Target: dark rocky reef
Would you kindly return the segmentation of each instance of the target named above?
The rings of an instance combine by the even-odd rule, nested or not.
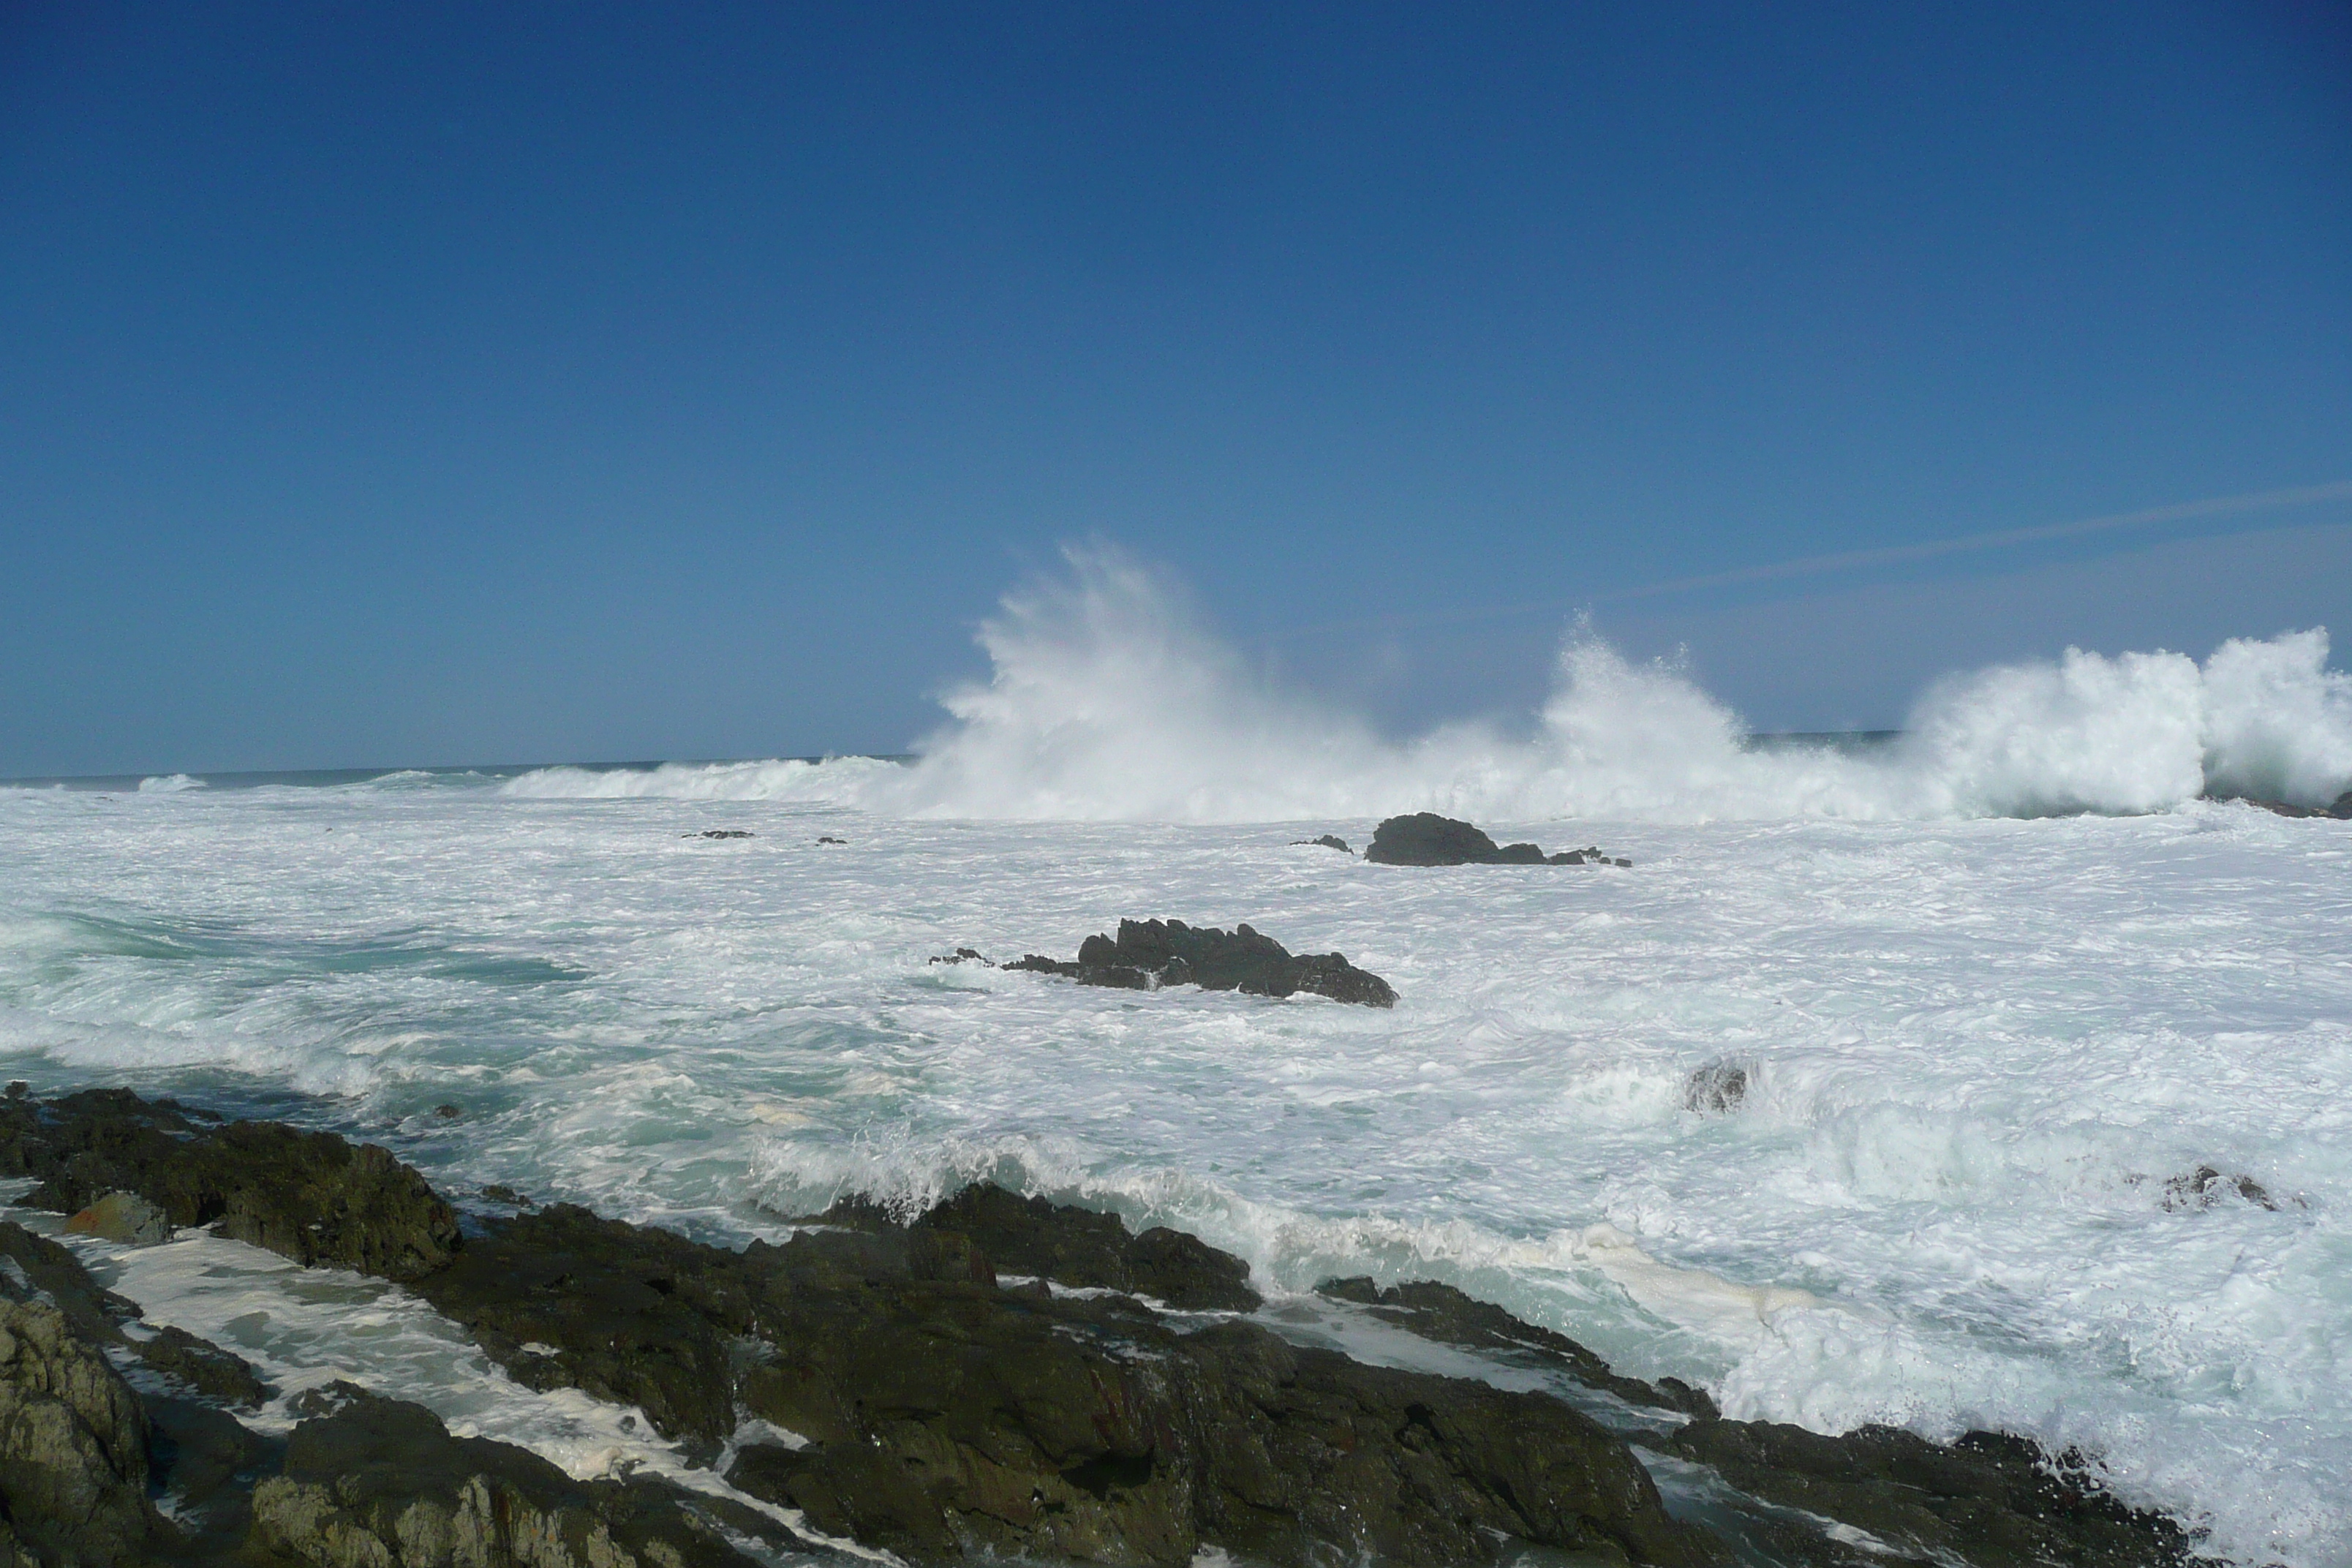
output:
[[[1385,980],[1352,965],[1339,952],[1293,955],[1281,944],[1242,923],[1233,933],[1213,928],[1193,928],[1180,921],[1120,921],[1116,938],[1099,934],[1086,938],[1074,963],[1032,954],[1003,967],[1061,975],[1083,984],[1140,990],[1181,984],[1281,998],[1303,991],[1343,1002],[1382,1007],[1393,1006],[1397,994]]]
[[[1443,1285],[1331,1281],[1323,1290],[1415,1334],[1557,1374],[1601,1396],[1586,1402],[1360,1363],[1232,1315],[1257,1304],[1242,1261],[1167,1229],[1131,1236],[1117,1218],[978,1186],[904,1221],[866,1202],[839,1203],[782,1243],[731,1251],[562,1205],[450,1230],[429,1268],[388,1237],[435,1236],[446,1205],[386,1153],[114,1094],[0,1101],[0,1159],[42,1180],[37,1201],[61,1209],[99,1182],[242,1228],[294,1257],[329,1235],[346,1265],[398,1279],[456,1321],[520,1381],[635,1405],[659,1432],[715,1460],[748,1414],[795,1436],[737,1452],[726,1478],[740,1494],[799,1510],[812,1529],[928,1562],[986,1557],[1181,1566],[1209,1546],[1265,1568],[1361,1561],[1400,1566],[1495,1563],[1529,1545],[1618,1563],[2062,1564],[2105,1568],[2184,1564],[2189,1542],[2170,1521],[2116,1504],[2084,1461],[1986,1433],[1947,1447],[1880,1427],[1836,1437],[1721,1417],[1702,1390],[1624,1376],[1578,1342]],[[260,1396],[249,1368],[190,1335],[149,1332],[56,1244],[0,1223],[0,1559],[61,1568],[160,1560],[326,1568],[720,1568],[751,1547],[796,1544],[769,1514],[648,1479],[580,1483],[519,1448],[452,1436],[426,1411],[341,1388],[314,1402],[282,1447],[247,1434],[222,1407]],[[1696,1522],[1669,1514],[1647,1463],[1717,1478]],[[228,1202],[219,1162],[249,1149],[279,1185]]]
[[[412,1279],[450,1262],[459,1239],[457,1215],[417,1174],[380,1148],[270,1123],[240,1121],[223,1124],[189,1115],[173,1100],[144,1101],[124,1089],[97,1089],[39,1105],[25,1098],[0,1099],[0,1173],[39,1182],[26,1203],[72,1215],[113,1192],[133,1193],[160,1207],[173,1226],[213,1226],[216,1233],[266,1247],[302,1264],[341,1266],[396,1279]]]
[[[1364,858],[1379,864],[1427,867],[1474,864],[1500,865],[1592,865],[1631,867],[1631,860],[1604,854],[1597,846],[1546,856],[1538,846],[1527,842],[1497,847],[1490,837],[1469,823],[1425,812],[1387,818],[1379,825]]]
[[[1752,1072],[1748,1064],[1730,1059],[1717,1059],[1694,1069],[1684,1083],[1683,1108],[1704,1114],[1726,1114],[1735,1111],[1743,1104],[1751,1085]]]
[[[751,830],[729,829],[706,829],[699,832],[681,835],[682,837],[718,840],[750,839],[756,836]]]
[[[2080,1456],[2070,1454],[2053,1461],[2033,1443],[2006,1435],[1973,1431],[1950,1445],[1932,1443],[1905,1430],[1872,1426],[1832,1437],[1781,1424],[1700,1419],[1683,1426],[1661,1445],[1668,1453],[1707,1466],[1749,1497],[1861,1530],[1890,1552],[1832,1542],[1812,1560],[1879,1568],[1937,1568],[1946,1564],[2079,1564],[2085,1568],[2188,1568],[2193,1542],[2173,1521],[2158,1514],[2127,1508],[2102,1489]],[[1787,1552],[1788,1520],[1750,1513],[1752,1538]]]
[[[1342,853],[1352,855],[1353,851],[1346,840],[1335,835],[1326,834],[1314,838],[1293,841],[1293,847],[1320,847],[1337,850]]]
[[[1016,1194],[992,1184],[968,1187],[919,1215],[905,1227],[915,1237],[960,1235],[982,1250],[994,1269],[1078,1288],[1100,1288],[1150,1299],[1179,1310],[1252,1311],[1262,1303],[1242,1260],[1168,1227],[1153,1227],[1133,1236],[1117,1216]],[[885,1209],[854,1197],[836,1204],[812,1223],[872,1231],[899,1228]]]

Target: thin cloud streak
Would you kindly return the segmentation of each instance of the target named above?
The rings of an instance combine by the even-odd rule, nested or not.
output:
[[[1472,609],[1336,622],[1263,635],[1263,642],[1351,631],[1394,630],[1465,624],[1637,600],[1759,582],[1773,581],[2178,521],[2290,509],[2352,499],[2352,479],[2315,485],[2212,498],[2053,524],[1991,531],[1913,544],[1825,554],[1674,580],[1599,595]]]

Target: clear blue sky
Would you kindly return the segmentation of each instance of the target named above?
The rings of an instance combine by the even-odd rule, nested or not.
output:
[[[927,695],[974,668],[971,625],[1063,541],[1099,535],[1175,569],[1253,658],[1399,726],[1531,700],[1566,616],[1580,605],[1636,653],[1687,642],[1703,678],[1765,728],[1889,723],[1936,670],[2065,647],[2189,647],[2324,621],[2352,645],[2352,501],[2324,502],[1640,598],[1632,589],[1768,563],[2352,478],[2352,12],[2339,5],[1499,6],[29,4],[0,3],[0,774],[895,750],[934,721]]]

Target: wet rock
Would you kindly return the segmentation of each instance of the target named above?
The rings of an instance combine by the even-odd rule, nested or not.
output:
[[[1737,1110],[1744,1101],[1750,1086],[1750,1068],[1743,1062],[1721,1059],[1702,1065],[1689,1075],[1683,1089],[1683,1109],[1706,1114],[1727,1114]]]
[[[138,1399],[97,1345],[75,1332],[65,1313],[48,1301],[0,1299],[0,1500],[22,1560],[59,1564],[109,1564],[139,1561],[160,1524],[147,1500],[148,1464],[145,1415]]]
[[[527,1209],[536,1206],[534,1201],[513,1187],[501,1184],[489,1184],[481,1188],[481,1195],[486,1199],[520,1209]]]
[[[2027,1439],[1977,1431],[1946,1446],[1893,1427],[1867,1426],[1833,1437],[1780,1424],[1699,1419],[1685,1426],[1663,1445],[1670,1453],[1707,1465],[1751,1496],[1866,1531],[1893,1551],[1874,1560],[1980,1565],[2042,1563],[2096,1564],[2101,1568],[2180,1568],[2190,1561],[2190,1540],[2171,1520],[2122,1505],[2105,1491],[2078,1455],[2053,1461]]]
[[[745,1383],[746,1408],[811,1440],[803,1449],[751,1449],[729,1474],[744,1490],[804,1510],[813,1525],[922,1561],[987,1555],[1180,1565],[1207,1544],[1279,1568],[1365,1556],[1391,1564],[1491,1562],[1514,1540],[1650,1563],[1712,1561],[1706,1542],[1667,1519],[1642,1467],[1618,1441],[1559,1401],[1450,1379],[1363,1366],[1334,1352],[1297,1349],[1245,1321],[1180,1335],[1125,1298],[1050,1299],[891,1272],[887,1237],[808,1231],[778,1248],[754,1244],[745,1261],[766,1278],[758,1300],[759,1333],[777,1352]]]
[[[1428,1340],[1477,1351],[1515,1363],[1540,1365],[1563,1372],[1586,1386],[1607,1393],[1635,1405],[1711,1418],[1718,1413],[1713,1400],[1706,1392],[1672,1377],[1653,1384],[1617,1373],[1595,1352],[1566,1335],[1519,1320],[1500,1308],[1474,1299],[1452,1286],[1426,1280],[1381,1288],[1368,1277],[1325,1280],[1315,1288],[1319,1295],[1368,1307],[1379,1317]]]
[[[958,964],[965,963],[975,963],[992,967],[978,951],[968,947],[959,947],[950,954],[931,956],[927,963],[933,964]]]
[[[446,1121],[454,1121],[461,1119],[463,1115],[462,1108],[453,1103],[443,1103],[435,1107],[433,1114],[436,1119]]]
[[[468,1329],[485,1351],[520,1382],[537,1390],[575,1386],[597,1397],[640,1407],[663,1435],[715,1449],[736,1426],[730,1345],[751,1326],[749,1299],[729,1255],[665,1232],[604,1219],[577,1205],[553,1205],[534,1214],[489,1222],[446,1268],[412,1281],[412,1288],[440,1311]]]
[[[283,1439],[261,1437],[217,1406],[202,1401],[142,1391],[142,1402],[147,1413],[151,1492],[159,1494],[180,1539],[166,1554],[168,1560],[202,1563],[223,1562],[240,1551],[249,1528],[251,1490],[261,1479],[276,1470],[283,1455]]]
[[[118,1191],[107,1194],[91,1205],[73,1215],[65,1222],[68,1230],[94,1236],[123,1245],[135,1246],[158,1245],[171,1240],[173,1232],[169,1219],[158,1206],[134,1193]]]
[[[1379,824],[1364,858],[1370,862],[1392,865],[1435,866],[1494,863],[1500,852],[1491,837],[1470,824],[1424,812],[1390,817]]]
[[[846,841],[838,837],[827,836],[821,836],[814,841],[819,846],[845,846]]]
[[[37,1115],[0,1104],[0,1170],[40,1178],[28,1205],[70,1215],[114,1191],[131,1192],[155,1205],[174,1226],[214,1225],[215,1233],[266,1247],[306,1265],[340,1265],[397,1279],[413,1279],[447,1262],[460,1244],[457,1217],[417,1173],[378,1146],[352,1144],[331,1133],[300,1131],[274,1123],[213,1124],[166,1102],[146,1103],[126,1090],[92,1090],[47,1103]]]
[[[141,1310],[134,1302],[100,1288],[68,1249],[11,1221],[0,1221],[0,1293],[17,1300],[44,1301],[62,1312],[76,1337],[99,1348],[138,1359],[148,1370],[201,1397],[226,1405],[258,1407],[268,1393],[246,1361],[174,1326],[151,1331],[141,1321]]]
[[[268,1390],[249,1363],[237,1355],[175,1326],[164,1326],[146,1339],[131,1341],[130,1349],[151,1371],[173,1380],[205,1400],[223,1406],[251,1410],[259,1408],[268,1398]]]
[[[756,836],[750,830],[728,829],[705,829],[697,834],[687,834],[680,837],[717,840],[750,839]]]
[[[1611,858],[1595,847],[1546,856],[1538,846],[1527,842],[1497,847],[1488,835],[1468,823],[1424,812],[1390,817],[1380,824],[1364,858],[1381,864],[1432,867],[1472,864],[1562,865],[1595,864],[1631,867],[1631,859]]]
[[[2263,1184],[2244,1174],[2226,1175],[2213,1166],[2201,1164],[2189,1173],[2171,1177],[2166,1181],[2161,1204],[2168,1213],[2190,1209],[2209,1209],[2231,1194],[2265,1211],[2275,1211],[2278,1205]]]
[[[652,1483],[579,1481],[527,1450],[485,1439],[452,1437],[438,1418],[421,1406],[376,1397],[345,1384],[335,1385],[289,1436],[281,1474],[262,1481],[252,1496],[252,1544],[265,1552],[319,1568],[746,1568],[755,1561],[726,1542],[718,1521],[670,1489]]]
[[[1383,1007],[1394,1005],[1396,994],[1385,981],[1351,964],[1339,953],[1294,955],[1279,943],[1243,923],[1231,932],[1213,928],[1193,928],[1180,921],[1122,921],[1115,937],[1097,934],[1082,942],[1075,963],[1033,954],[1004,968],[1059,974],[1084,984],[1141,990],[1181,984],[1280,997],[1304,991],[1342,1002]]]
[[[1353,851],[1346,840],[1335,835],[1326,834],[1314,838],[1292,841],[1294,847],[1303,846],[1320,847],[1352,855]]]
[[[1000,1272],[1045,1278],[1067,1287],[1107,1289],[1151,1299],[1179,1310],[1254,1310],[1262,1300],[1248,1283],[1249,1268],[1243,1260],[1171,1228],[1154,1227],[1132,1236],[1118,1217],[980,1184],[971,1186],[917,1217],[907,1229],[915,1234],[952,1234],[968,1237]],[[877,1206],[853,1199],[835,1205],[817,1221],[874,1231],[894,1228],[896,1222]]]

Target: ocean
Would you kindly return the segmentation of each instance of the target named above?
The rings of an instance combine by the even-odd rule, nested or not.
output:
[[[2328,670],[2324,634],[1976,672],[1927,692],[1898,737],[1763,744],[1682,673],[1573,640],[1552,701],[1528,726],[1458,725],[1401,742],[1262,686],[1237,660],[1113,581],[1059,602],[1015,602],[987,633],[993,679],[949,697],[950,723],[914,757],[0,787],[0,1073],[47,1092],[111,1083],[381,1141],[458,1197],[494,1183],[718,1240],[767,1237],[852,1191],[912,1208],[978,1178],[1191,1231],[1248,1259],[1275,1311],[1329,1275],[1441,1279],[1585,1342],[1632,1373],[1701,1384],[1732,1414],[1833,1430],[1888,1421],[1938,1437],[1994,1426],[2089,1455],[2118,1494],[2202,1529],[2215,1555],[2313,1568],[2352,1555],[2352,822],[2286,818],[2214,794],[2322,804],[2352,784],[2352,680]],[[134,1254],[88,1244],[116,1289],[254,1360],[282,1394],[352,1375],[575,1469],[683,1466],[625,1412],[520,1388],[399,1289],[195,1236]],[[931,957],[1066,955],[1125,916],[1254,926],[1298,952],[1338,952],[1396,986],[1393,1011],[1179,989],[1139,994]],[[1424,808],[1555,849],[1598,844],[1632,867],[1385,867],[1299,840],[1336,832],[1360,849],[1380,816]],[[1692,1088],[1738,1071],[1746,1091],[1720,1108]]]

